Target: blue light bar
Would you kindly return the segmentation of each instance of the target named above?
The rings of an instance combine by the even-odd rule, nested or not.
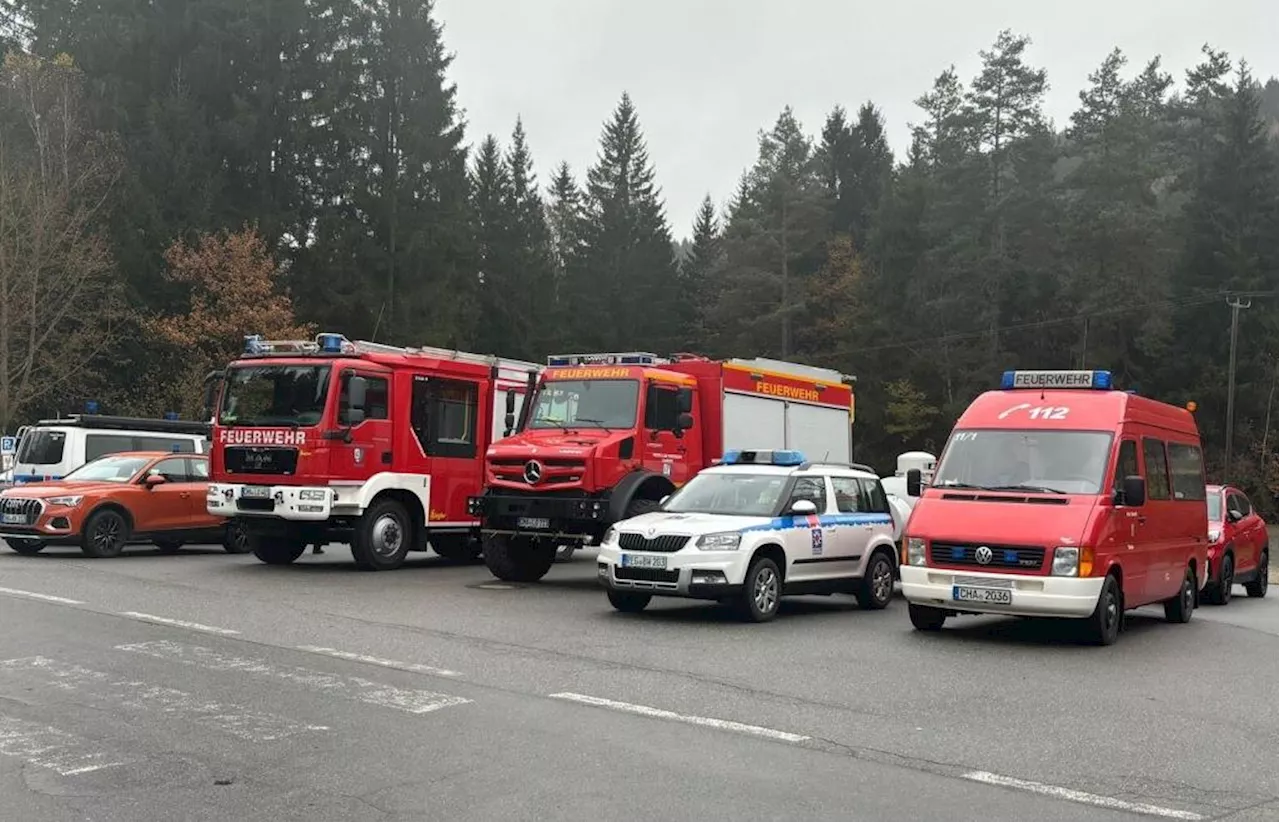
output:
[[[604,365],[652,365],[657,364],[662,360],[656,354],[642,352],[582,354],[564,355],[555,355],[547,357],[547,365],[553,367]]]
[[[754,464],[771,465],[789,467],[803,465],[806,461],[804,456],[801,452],[794,450],[735,450],[725,451],[720,464],[727,465]]]
[[[330,333],[322,333],[317,335],[316,341],[320,350],[326,353],[342,353],[345,340],[342,334]]]
[[[1003,373],[1001,383],[1002,390],[1023,389],[1071,389],[1112,390],[1112,372],[1103,370],[1077,370],[1033,371],[1011,370]]]
[[[175,421],[179,419],[179,413],[171,411],[164,412],[164,419],[166,420]]]
[[[91,400],[85,402],[85,413],[91,415],[98,414],[99,410],[99,402]]]

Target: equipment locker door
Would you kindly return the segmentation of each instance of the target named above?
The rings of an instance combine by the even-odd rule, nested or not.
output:
[[[788,401],[785,404],[785,428],[786,448],[801,451],[808,459],[816,461],[846,462],[851,459],[849,415],[847,409],[835,408]]]

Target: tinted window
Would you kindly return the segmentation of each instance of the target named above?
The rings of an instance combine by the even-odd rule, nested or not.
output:
[[[105,434],[87,434],[86,438],[85,451],[86,460],[93,460],[108,454],[112,454],[127,451],[136,450],[133,436]]]
[[[815,503],[818,513],[825,513],[827,509],[827,494],[823,477],[800,477],[796,481],[790,500],[789,509],[797,500],[809,500]]]
[[[323,413],[329,388],[331,365],[256,365],[229,368],[225,380],[218,419],[221,424],[255,425],[262,426],[295,424],[309,426],[319,424]]]
[[[28,431],[23,438],[16,458],[16,462],[38,465],[49,465],[56,464],[62,461],[66,437],[65,432],[59,431],[35,429]]]
[[[1121,444],[1117,461],[1113,484],[1113,492],[1119,492],[1123,490],[1123,479],[1127,476],[1141,476],[1138,460],[1137,443],[1133,440],[1125,440]]]
[[[1174,499],[1200,501],[1205,499],[1205,489],[1201,451],[1199,447],[1182,443],[1170,442],[1167,446],[1169,470]]]
[[[856,513],[864,509],[864,502],[861,497],[862,492],[857,480],[853,478],[832,476],[831,479],[837,510],[842,513]]]
[[[1253,511],[1250,503],[1244,495],[1238,492],[1234,492],[1229,495],[1228,504],[1229,509],[1233,509],[1238,511],[1243,515],[1247,516]]]
[[[650,430],[667,431],[675,430],[678,414],[678,401],[676,389],[654,385],[649,387],[646,397],[645,427]]]
[[[472,382],[435,379],[415,375],[412,398],[411,425],[425,455],[466,458],[474,457],[476,450],[476,434],[478,403],[478,385]]]
[[[388,382],[386,378],[360,374],[367,380],[367,387],[365,405],[365,420],[388,420],[389,394]],[[341,424],[348,424],[348,391],[352,374],[345,374],[341,379],[338,418]]]
[[[1153,500],[1170,500],[1170,490],[1164,441],[1150,438],[1143,438],[1143,453],[1146,470],[1147,498]]]
[[[201,459],[187,459],[188,474],[192,481],[206,481],[209,477],[209,468],[207,460]]]
[[[887,497],[880,482],[874,479],[862,478],[857,481],[862,485],[867,503],[867,511],[874,513],[889,513],[890,509]]]

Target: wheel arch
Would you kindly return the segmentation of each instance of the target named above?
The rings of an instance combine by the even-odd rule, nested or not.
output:
[[[637,471],[626,475],[614,488],[610,496],[609,511],[609,522],[618,522],[625,518],[625,513],[632,500],[638,497],[658,501],[675,490],[675,486],[668,477],[651,471]]]
[[[774,561],[778,568],[783,582],[785,582],[787,574],[787,560],[785,551],[780,542],[774,540],[770,540],[759,545],[753,550],[750,562],[748,564],[748,569],[761,555]]]
[[[380,491],[370,500],[366,510],[380,502],[386,500],[394,501],[402,505],[409,514],[414,531],[414,536],[411,542],[411,549],[426,538],[426,513],[417,494],[402,488],[387,488]]]
[[[111,510],[121,515],[124,519],[129,532],[128,536],[132,536],[136,523],[131,511],[124,504],[112,499],[107,499],[96,504],[87,512],[79,528],[82,536],[85,528],[95,515],[105,510]]]

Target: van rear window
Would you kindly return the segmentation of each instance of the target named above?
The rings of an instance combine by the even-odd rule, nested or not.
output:
[[[66,435],[63,431],[34,429],[27,432],[23,438],[16,459],[19,464],[45,465],[55,465],[62,461],[64,451]]]
[[[1202,501],[1206,498],[1201,450],[1199,447],[1182,443],[1170,442],[1167,447],[1168,453],[1168,464],[1174,499]]]

